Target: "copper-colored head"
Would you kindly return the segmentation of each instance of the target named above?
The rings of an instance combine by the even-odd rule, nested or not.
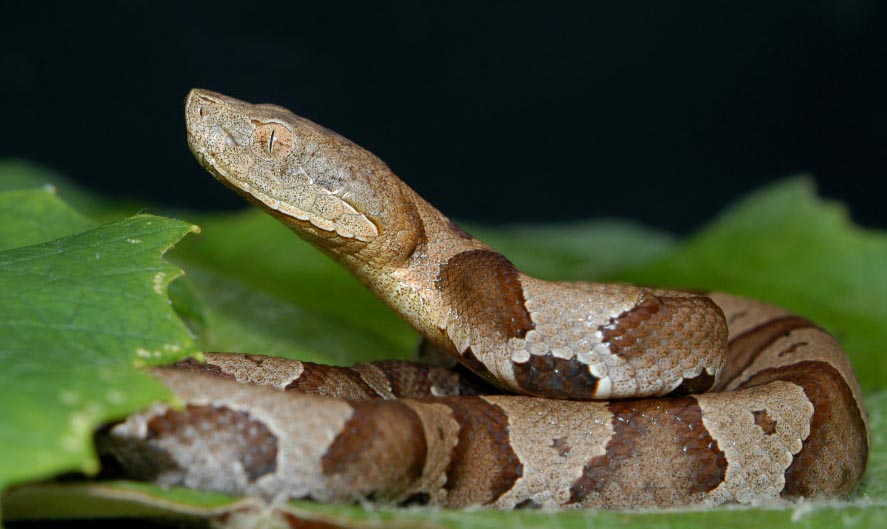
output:
[[[193,89],[185,101],[188,146],[203,166],[219,180],[283,220],[297,231],[301,229],[309,234],[326,233],[345,239],[368,242],[379,236],[379,226],[387,217],[384,198],[388,167],[372,154],[340,136],[279,106],[262,104],[256,105],[206,90]]]

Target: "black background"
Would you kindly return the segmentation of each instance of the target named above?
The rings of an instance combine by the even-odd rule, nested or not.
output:
[[[189,87],[209,88],[252,102],[275,102],[341,133],[376,153],[425,197],[455,218],[500,222],[620,216],[684,233],[699,225],[743,193],[791,173],[812,172],[823,195],[847,202],[855,220],[872,227],[887,227],[885,208],[887,22],[878,0],[631,2],[402,2],[145,2],[2,2],[0,52],[2,118],[0,154],[39,161],[96,190],[141,201],[202,209],[241,208],[241,201],[203,172],[186,149],[182,103]]]

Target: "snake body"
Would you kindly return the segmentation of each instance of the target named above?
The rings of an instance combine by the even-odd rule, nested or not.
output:
[[[865,468],[869,446],[867,421],[859,387],[847,356],[829,334],[803,318],[766,304],[719,293],[701,294],[609,284],[546,282],[524,275],[502,255],[460,229],[407,186],[379,158],[337,134],[277,106],[251,104],[208,91],[193,90],[185,103],[189,148],[212,175],[344,265],[422,334],[430,356],[458,359],[457,370],[391,361],[340,368],[255,355],[209,354],[206,365],[190,361],[153,371],[186,405],[182,410],[159,405],[112,427],[104,446],[132,475],[164,483],[263,496],[309,497],[324,501],[374,500],[456,507],[637,508],[762,502],[783,497],[846,496],[856,487]]]

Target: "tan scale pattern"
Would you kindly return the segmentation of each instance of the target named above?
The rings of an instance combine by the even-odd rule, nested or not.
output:
[[[757,503],[763,498],[777,498],[785,485],[784,475],[792,461],[793,456],[801,450],[803,440],[808,437],[813,407],[801,388],[793,384],[775,382],[770,385],[748,389],[735,393],[721,393],[701,395],[696,397],[703,412],[703,423],[725,454],[728,464],[726,479],[716,490],[712,491],[706,502],[715,505],[726,502]],[[756,424],[754,412],[762,409],[776,424],[775,433],[769,434]]]
[[[392,399],[397,397],[394,392],[390,380],[383,370],[371,364],[358,364],[352,367],[360,376],[362,380],[376,392],[382,399]]]
[[[513,364],[519,364],[529,360],[529,355],[543,355],[550,352],[553,356],[564,359],[575,358],[589,366],[589,371],[601,380],[598,387],[598,395],[603,399],[634,385],[631,376],[619,377],[620,368],[626,364],[625,360],[609,353],[609,348],[603,343],[600,328],[635,306],[639,300],[642,289],[627,285],[618,285],[550,283],[523,276],[522,280],[527,308],[536,327],[523,338],[514,338],[508,341],[509,350],[498,352],[497,364],[503,376],[513,376]]]
[[[288,360],[283,358],[257,355],[206,353],[206,363],[220,368],[224,372],[234,377],[237,382],[271,387],[277,389],[284,389],[301,375],[304,370],[302,362]]]
[[[572,401],[561,401],[558,406],[551,406],[549,400],[527,397],[491,396],[484,398],[503,409],[509,417],[508,429],[514,450],[523,465],[523,475],[506,494],[500,497],[494,504],[497,508],[509,509],[529,500],[534,504],[543,508],[557,508],[570,502],[570,484],[580,477],[583,465],[588,461],[605,453],[605,446],[613,431],[611,422],[612,416],[604,404]]]
[[[663,395],[678,387],[684,379],[697,377],[702,371],[717,376],[723,365],[723,337],[718,329],[722,327],[720,314],[700,310],[690,297],[678,292],[658,291],[654,294],[648,290],[628,285],[580,283],[550,283],[523,276],[526,306],[535,327],[522,338],[510,338],[504,348],[501,343],[478,340],[485,347],[488,365],[495,362],[501,377],[513,381],[514,364],[526,363],[533,356],[549,354],[562,359],[575,359],[587,365],[590,373],[600,379],[595,397],[600,399]],[[630,343],[617,343],[607,339],[609,335],[620,334],[626,336],[618,322],[646,301],[658,297],[687,301],[675,310],[658,312],[667,318],[653,318],[641,323],[642,332],[636,333]],[[508,386],[515,391],[522,391],[521,385],[516,382]]]
[[[804,441],[802,448],[795,456],[785,475],[786,483],[781,495],[787,497],[836,496],[847,495],[854,489],[861,478],[865,467],[869,448],[867,426],[864,415],[842,375],[834,366],[822,361],[802,361],[795,364],[760,371],[745,383],[746,387],[754,387],[777,381],[784,381],[803,388],[805,396],[811,401],[813,412],[809,427],[811,434]]]
[[[461,425],[454,418],[450,408],[442,404],[432,402],[428,403],[423,403],[407,400],[405,403],[412,408],[421,419],[424,426],[425,440],[427,448],[427,458],[420,478],[414,486],[413,494],[428,494],[428,503],[435,505],[448,505],[449,491],[445,488],[447,483],[447,470],[450,466],[452,453],[458,443],[458,437]]]

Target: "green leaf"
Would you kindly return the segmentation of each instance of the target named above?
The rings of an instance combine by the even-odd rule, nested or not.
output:
[[[883,387],[887,374],[887,356],[882,353],[887,340],[887,234],[863,229],[851,224],[843,207],[827,203],[816,197],[812,183],[806,179],[793,179],[778,184],[747,197],[711,225],[664,256],[635,269],[613,274],[620,280],[644,284],[719,290],[771,302],[805,316],[823,326],[837,337],[850,355],[863,388]]]
[[[58,195],[65,203],[71,206],[78,212],[103,221],[112,221],[137,212],[144,208],[144,204],[139,204],[119,199],[112,200],[83,189],[67,178],[46,167],[25,160],[11,159],[0,159],[0,192],[7,191],[43,189]]]
[[[663,232],[640,226],[634,223],[611,219],[603,219],[591,221],[553,224],[503,226],[498,228],[468,225],[468,231],[505,255],[522,270],[536,277],[549,280],[593,280],[602,278],[627,268],[640,265],[665,254],[674,243],[673,237]]]
[[[92,431],[103,423],[169,397],[165,389],[135,366],[168,362],[196,352],[192,339],[169,305],[165,288],[182,271],[162,260],[161,255],[194,227],[184,222],[142,215],[41,243],[0,251],[0,363],[4,369],[4,381],[0,389],[0,487],[70,471],[95,472],[97,465],[92,446]],[[18,242],[31,242],[90,224],[72,213],[51,194],[43,191],[0,193],[0,208],[9,224],[4,229],[7,246],[17,238],[7,235],[21,229]],[[35,216],[52,226],[36,228]]]
[[[883,505],[887,504],[887,391],[879,390],[869,395],[865,400],[868,413],[871,436],[871,448],[866,473],[859,491],[858,495],[862,504],[869,502]],[[881,387],[885,385],[882,380]]]
[[[201,237],[185,241],[175,251],[174,258],[188,268],[196,267],[222,278],[234,279],[252,293],[265,295],[279,301],[275,306],[298,312],[290,314],[294,318],[309,318],[314,322],[326,320],[323,329],[337,328],[339,334],[353,334],[359,348],[353,352],[356,358],[365,358],[376,352],[392,358],[409,356],[416,346],[418,335],[353,277],[323,254],[303,241],[273,218],[257,209],[238,214],[197,216],[197,221],[204,229]],[[254,318],[242,310],[239,315],[232,314],[230,299],[224,321],[229,324],[249,327]],[[204,288],[211,278],[204,276],[203,285],[193,285],[196,294],[202,290],[204,302],[212,304],[220,300],[214,287]],[[293,329],[281,328],[278,333],[263,322],[257,332],[293,336]],[[286,327],[298,325],[297,321],[278,318],[280,324]],[[343,359],[337,352],[331,351],[331,361]],[[230,342],[222,342],[226,349],[234,344]],[[310,321],[300,326],[306,332]],[[316,335],[308,340],[318,344]]]
[[[330,364],[344,365],[381,358],[408,358],[410,351],[389,340],[381,333],[375,333],[350,325],[346,318],[319,314],[297,303],[268,294],[216,273],[189,265],[187,282],[177,281],[188,288],[194,298],[190,305],[201,307],[201,329],[198,333],[200,348],[205,351],[248,352]]]
[[[59,199],[51,188],[0,192],[0,250],[33,244],[57,238],[94,227],[96,223],[80,214]]]

